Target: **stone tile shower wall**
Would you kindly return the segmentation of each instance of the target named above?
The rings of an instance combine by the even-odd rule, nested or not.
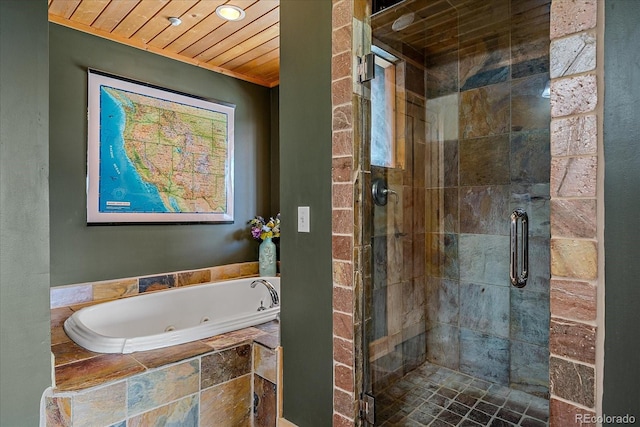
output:
[[[492,8],[479,8],[472,14],[460,14],[457,50],[427,58],[427,99],[426,200],[427,219],[426,231],[427,311],[427,360],[481,378],[545,397],[548,393],[549,273],[549,131],[550,113],[549,100],[541,95],[549,80],[549,3],[541,2],[534,8],[523,2],[491,1]],[[529,279],[525,288],[518,289],[509,285],[509,234],[510,214],[516,208],[523,208],[529,215]],[[469,32],[464,26],[493,23]]]
[[[604,163],[598,148],[602,140],[601,92],[596,89],[602,85],[602,61],[595,64],[586,59],[583,47],[592,52],[602,36],[604,17],[597,0],[553,0],[551,7],[551,137],[551,259],[550,394],[550,425],[561,427],[579,425],[574,415],[601,413],[599,393],[603,366],[595,361],[602,357],[603,341],[595,329],[604,315],[598,308],[598,300],[603,300],[602,265],[597,258],[602,245],[602,230],[595,216],[602,215],[603,195],[595,189],[602,179],[598,172],[598,164]],[[359,141],[356,135],[355,111],[360,102],[353,76],[359,45],[353,42],[361,37],[354,34],[364,28],[366,4],[365,0],[333,0],[333,55],[332,60],[333,148],[334,324],[334,427],[359,425],[356,415],[362,369],[361,352],[356,341],[360,320],[357,312],[363,275],[370,268],[361,255],[363,247],[358,228],[363,221],[360,203],[363,187],[356,179],[360,165]],[[561,183],[562,191],[553,191],[554,182]],[[563,71],[554,75],[555,66]],[[580,44],[583,37],[590,41]]]

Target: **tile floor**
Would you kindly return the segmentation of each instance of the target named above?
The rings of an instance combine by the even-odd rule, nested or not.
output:
[[[548,400],[485,381],[436,365],[426,363],[376,395],[376,426],[384,427],[401,426],[411,427],[430,426],[439,427],[462,426],[516,426],[531,427],[548,426]]]

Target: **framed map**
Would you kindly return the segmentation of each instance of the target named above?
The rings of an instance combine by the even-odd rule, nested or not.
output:
[[[211,101],[90,70],[88,76],[88,157],[87,180],[87,223],[233,222],[233,143],[235,106]]]

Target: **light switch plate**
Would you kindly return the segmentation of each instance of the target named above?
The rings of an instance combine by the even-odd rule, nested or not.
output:
[[[310,232],[310,208],[307,206],[298,206],[298,232]]]

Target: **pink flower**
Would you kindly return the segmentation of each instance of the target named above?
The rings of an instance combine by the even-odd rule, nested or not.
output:
[[[261,234],[261,229],[257,227],[253,227],[251,230],[251,234],[254,239],[259,239]]]

